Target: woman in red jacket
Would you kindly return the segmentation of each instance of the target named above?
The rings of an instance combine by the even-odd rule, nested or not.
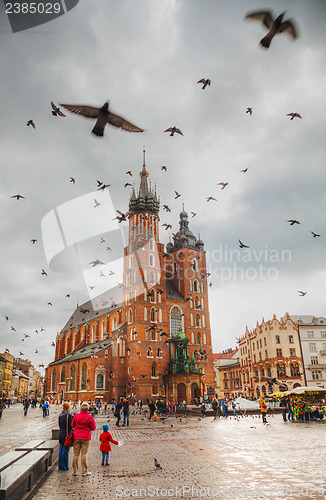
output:
[[[73,476],[77,476],[78,467],[78,463],[80,452],[81,454],[82,476],[86,476],[91,475],[87,468],[87,455],[91,438],[91,431],[95,430],[96,426],[94,418],[88,413],[89,406],[85,401],[81,406],[81,412],[74,415],[71,425],[74,431],[73,458]]]
[[[110,432],[108,432],[110,427],[106,424],[102,425],[103,431],[100,436],[99,440],[101,441],[100,450],[101,452],[102,450],[102,461],[101,465],[104,466],[105,463],[105,465],[109,465],[109,453],[111,450],[110,442],[115,443],[113,444],[119,445],[119,442],[114,440]]]

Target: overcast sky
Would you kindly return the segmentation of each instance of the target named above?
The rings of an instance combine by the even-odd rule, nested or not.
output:
[[[161,223],[171,223],[176,233],[183,200],[186,210],[198,213],[190,222],[190,229],[204,240],[211,283],[209,296],[214,353],[236,345],[236,338],[265,318],[286,313],[325,316],[326,168],[325,148],[326,96],[326,55],[325,32],[326,4],[324,0],[294,0],[263,3],[259,0],[111,0],[81,0],[75,8],[60,18],[36,28],[13,34],[1,3],[0,7],[1,131],[1,184],[0,188],[1,220],[1,345],[16,356],[21,352],[35,364],[51,362],[54,351],[50,345],[77,305],[89,299],[87,283],[81,270],[70,274],[50,270],[44,250],[41,226],[42,219],[57,207],[81,196],[93,198],[97,179],[111,185],[110,194],[115,209],[127,211],[130,189],[123,184],[135,180],[138,186],[144,144],[148,171],[163,204],[171,205],[172,213],[160,212]],[[95,122],[68,113],[66,118],[51,116],[50,100],[60,103],[101,105],[108,99],[113,110],[146,131],[140,135],[108,127],[102,140],[90,133]],[[268,30],[259,22],[245,19],[247,12],[269,8],[276,16],[286,9],[286,17],[295,21],[300,35],[295,41],[287,34],[278,35],[266,51],[258,43]],[[172,137],[162,131],[175,124],[185,135]],[[211,86],[203,90],[196,82],[202,78],[211,78]],[[168,233],[161,227],[160,240],[168,243]],[[292,120],[285,114],[296,111],[303,117]],[[302,224],[290,226],[287,219],[297,219]],[[251,248],[240,251],[238,239]],[[36,129],[25,125],[30,118],[35,121]],[[103,245],[95,258],[105,258]],[[22,200],[10,199],[17,193],[26,197]],[[175,188],[183,196],[174,201]],[[218,200],[206,202],[207,196],[214,196]],[[246,113],[247,106],[253,108],[252,116]],[[308,292],[304,297],[299,297],[298,290]],[[124,173],[128,170],[133,171],[133,179]],[[229,182],[223,191],[219,182]],[[75,186],[69,181],[70,175],[76,179]],[[162,164],[168,167],[167,173],[161,171]],[[322,235],[313,239],[311,231]],[[22,343],[24,333],[31,335]],[[49,276],[40,275],[43,268]]]

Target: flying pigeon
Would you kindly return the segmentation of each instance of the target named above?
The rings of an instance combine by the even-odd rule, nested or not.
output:
[[[107,188],[111,186],[111,184],[107,185],[106,184],[102,184],[102,186],[101,186],[97,189],[98,191],[102,190],[103,191]]]
[[[36,129],[35,124],[33,120],[29,120],[26,124],[27,126],[31,126],[30,125],[35,129],[35,127]]]
[[[181,194],[176,191],[175,192],[175,199],[179,198],[181,195]]]
[[[173,227],[171,226],[173,225],[169,224],[166,223],[161,225],[166,228],[164,229],[167,230]]]
[[[191,212],[193,218],[194,216],[195,218],[196,214],[195,212]]]
[[[11,198],[16,198],[18,200],[22,198],[25,199],[25,197],[19,194],[11,196]]]
[[[247,172],[249,167],[248,167],[244,169],[239,172],[246,173]]]
[[[314,233],[312,230],[311,233],[315,239],[315,237],[320,237],[320,234]]]
[[[125,188],[129,186],[133,187],[132,186],[132,184],[130,183],[125,183],[124,186]]]
[[[51,342],[51,346],[54,347],[55,347],[55,343],[53,342]]]
[[[208,199],[206,201],[208,202],[212,200],[213,201],[217,201],[217,199],[213,198],[215,197],[210,196],[206,198]]]
[[[163,171],[167,172],[167,167],[166,166],[162,166],[161,169]]]
[[[41,274],[42,275],[48,276],[45,270],[43,268]]]
[[[289,222],[292,227],[294,224],[300,224],[300,222],[296,220],[287,220],[287,222]]]
[[[175,126],[174,127],[170,127],[163,132],[170,132],[170,136],[174,136],[175,133],[177,133],[183,136],[183,134],[180,129]]]
[[[62,117],[63,117],[67,116],[61,112],[59,107],[57,107],[51,100],[52,114],[54,116],[58,116],[58,115]]]
[[[307,293],[308,292],[298,291],[299,295],[301,296],[305,296]]]
[[[92,133],[100,137],[104,136],[104,129],[107,123],[108,123],[114,126],[130,132],[142,132],[144,130],[134,125],[123,118],[109,111],[109,103],[107,102],[100,108],[91,106],[62,104],[61,105],[71,112],[92,119],[97,119],[94,128],[92,129]]]
[[[75,178],[71,177],[70,178],[70,182],[74,184],[75,184]]]
[[[209,79],[204,79],[204,78],[200,80],[196,83],[199,84],[197,83],[201,83],[203,84],[202,89],[205,89],[207,85],[210,86],[211,84],[211,80]]]
[[[238,239],[240,249],[241,248],[249,248],[249,246],[247,246],[242,242],[240,241],[242,240]]]
[[[99,203],[94,197],[94,204],[95,202],[94,208],[95,208],[101,205],[101,203]]]
[[[278,17],[274,20],[272,15],[270,11],[260,11],[247,14],[246,19],[255,19],[261,21],[269,30],[267,34],[259,43],[265,48],[269,48],[272,39],[279,33],[287,32],[289,34],[295,39],[297,36],[297,32],[294,25],[292,21],[288,20],[283,22],[283,18],[286,12],[281,13]]]
[[[163,210],[165,210],[167,212],[171,212],[171,210],[168,205],[163,205]]]
[[[247,107],[246,113],[249,113],[251,117],[252,113],[252,108],[251,107]]]
[[[302,119],[301,115],[295,112],[291,112],[293,113],[289,113],[285,116],[291,116],[291,119],[289,120],[292,120],[296,117],[300,118],[301,119]]]
[[[128,175],[132,176],[132,172],[130,170],[126,172],[126,175]]]
[[[222,185],[221,190],[225,189],[226,186],[230,184],[227,182],[221,182],[216,185],[221,185],[221,187]]]
[[[96,260],[89,263],[91,265],[93,266],[91,267],[94,267],[98,265],[102,265],[106,264],[98,259],[96,259]]]
[[[11,330],[14,331],[16,331],[16,329],[12,326],[11,325]]]
[[[31,241],[34,245],[37,241],[37,239],[32,239]]]

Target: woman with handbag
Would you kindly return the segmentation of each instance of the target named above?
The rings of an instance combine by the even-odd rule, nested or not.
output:
[[[82,476],[88,476],[92,473],[88,471],[87,464],[87,455],[91,439],[91,431],[96,430],[96,424],[94,418],[90,415],[89,411],[89,407],[88,403],[84,402],[81,405],[81,409],[80,413],[75,414],[73,418],[72,425],[74,432],[74,438],[73,449],[74,453],[73,460],[73,476],[77,476],[79,456],[81,453]]]
[[[59,470],[68,470],[68,466],[69,454],[70,447],[65,445],[66,437],[72,432],[72,428],[71,423],[73,418],[70,412],[70,405],[67,401],[62,404],[63,410],[59,416],[59,429],[60,427],[59,441],[60,445],[59,450],[58,466]]]

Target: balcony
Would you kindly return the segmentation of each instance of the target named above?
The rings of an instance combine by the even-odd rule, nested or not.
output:
[[[319,355],[322,356],[326,356],[326,350],[320,350]]]
[[[326,369],[326,363],[317,363],[315,364],[310,364],[308,367],[309,370],[322,369]]]

